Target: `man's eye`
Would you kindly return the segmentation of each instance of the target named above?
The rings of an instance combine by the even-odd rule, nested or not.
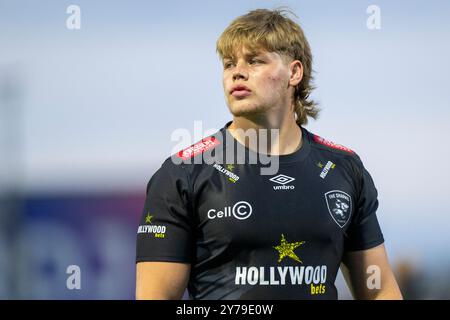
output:
[[[224,68],[226,69],[230,68],[233,64],[230,62],[228,62],[224,64]]]
[[[251,59],[250,62],[252,64],[259,63],[257,64],[262,63],[263,63],[263,61],[258,59]]]

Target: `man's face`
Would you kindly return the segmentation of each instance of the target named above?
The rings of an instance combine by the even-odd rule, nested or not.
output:
[[[224,69],[223,74],[223,84],[227,103],[231,113],[235,116],[249,116],[264,113],[271,109],[283,108],[290,103],[293,87],[289,88],[290,67],[278,53],[261,50],[254,52],[250,51],[244,47],[242,50],[237,51],[233,57],[224,57],[223,62]]]

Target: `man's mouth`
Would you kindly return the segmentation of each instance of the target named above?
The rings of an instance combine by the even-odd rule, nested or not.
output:
[[[240,85],[233,87],[233,88],[231,92],[231,96],[232,95],[235,97],[243,97],[247,96],[251,94],[251,90],[245,86],[241,85]]]
[[[251,94],[251,91],[245,90],[246,89],[242,90],[234,90],[232,93],[233,96],[236,97],[243,97],[247,96]]]

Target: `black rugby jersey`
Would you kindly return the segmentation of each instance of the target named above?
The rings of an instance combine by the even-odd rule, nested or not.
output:
[[[168,158],[151,178],[147,187],[147,195],[137,237],[137,262],[154,261],[181,262],[192,264],[188,287],[189,299],[338,299],[334,282],[345,251],[365,250],[382,244],[384,240],[376,215],[378,205],[377,192],[371,177],[354,151],[319,137],[301,126],[303,145],[294,153],[277,157],[278,171],[267,176],[260,170],[269,166],[263,163],[262,155],[247,148],[235,140],[227,129],[231,120],[221,130]]]

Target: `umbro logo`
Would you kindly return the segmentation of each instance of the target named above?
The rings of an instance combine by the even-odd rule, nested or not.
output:
[[[286,185],[289,183],[295,180],[295,178],[281,174],[269,179],[269,180],[275,183],[280,184],[278,185],[273,186],[274,190],[288,190],[293,189],[296,187],[292,185]]]
[[[279,184],[284,185],[296,179],[285,175],[280,174],[270,179],[269,180]]]

